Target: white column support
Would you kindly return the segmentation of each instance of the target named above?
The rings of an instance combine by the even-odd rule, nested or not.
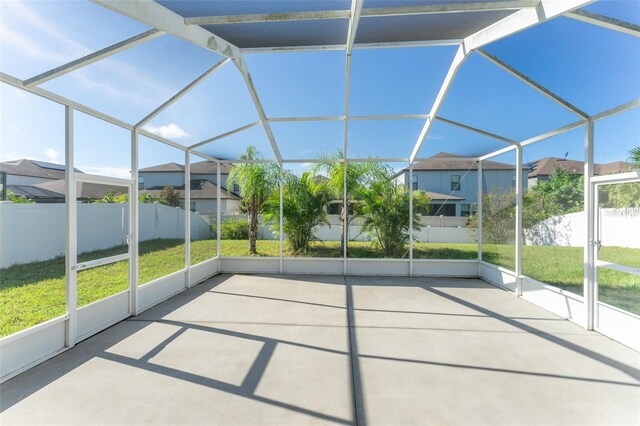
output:
[[[77,216],[76,183],[74,173],[74,129],[73,118],[74,110],[70,107],[66,105],[65,112],[65,177],[66,195],[65,202],[66,212],[65,269],[66,283],[65,287],[66,299],[66,313],[68,318],[65,324],[65,346],[70,347],[75,346],[77,335],[77,272],[75,268],[77,261]]]
[[[284,175],[283,166],[284,165],[280,164],[279,169],[279,255],[280,259],[279,264],[280,275],[284,273],[283,260],[284,255],[283,248],[284,248],[283,225],[284,220],[283,217],[283,181]]]
[[[433,117],[436,117],[439,110],[453,81],[454,78],[463,62],[465,61],[468,56],[462,44],[458,49],[449,69],[446,75],[430,111],[429,117],[426,121],[415,145],[410,158],[410,162],[414,162],[417,157],[424,142],[433,123]]]
[[[596,272],[595,261],[595,214],[597,207],[594,203],[594,195],[591,180],[594,175],[594,120],[589,120],[586,127],[584,146],[584,154],[585,158],[584,169],[584,208],[586,217],[585,226],[588,228],[584,231],[586,236],[584,250],[584,286],[583,293],[586,309],[585,328],[593,331],[595,323],[595,276]]]
[[[516,296],[521,297],[522,295],[522,257],[523,235],[522,228],[523,196],[523,149],[519,144],[516,148],[516,199],[515,248],[515,262],[516,284]]]
[[[190,288],[191,249],[190,248],[191,238],[191,234],[190,230],[191,226],[191,208],[190,210],[191,198],[190,189],[191,165],[190,150],[185,150],[185,160],[184,177],[185,181],[184,186],[184,221],[185,243],[185,267],[186,271],[185,276],[185,287]]]
[[[594,13],[582,9],[578,9],[568,13],[565,16],[573,19],[611,30],[617,31],[622,33],[636,37],[640,37],[640,26],[632,23]]]
[[[538,92],[570,112],[584,119],[588,118],[588,114],[550,90],[535,81],[498,58],[482,49],[475,50],[482,56],[500,68]]]
[[[482,229],[483,223],[483,160],[478,160],[477,185],[477,244],[478,260],[482,262],[482,255],[483,248],[482,244],[483,234]]]
[[[139,176],[139,142],[137,129],[131,130],[131,179],[133,183],[130,196],[129,205],[130,211],[129,216],[130,224],[129,247],[130,258],[129,261],[129,279],[130,301],[130,312],[132,316],[138,315],[139,311],[139,230]]]
[[[135,125],[135,127],[142,127],[162,112],[205,80],[211,75],[227,63],[230,61],[227,58],[220,61],[203,73],[182,89],[146,116]]]
[[[165,33],[154,28],[143,33],[137,35],[115,44],[102,49],[58,67],[45,72],[24,81],[25,86],[31,88],[76,70],[140,44],[158,37]]]
[[[410,195],[409,204],[409,276],[413,278],[413,255],[414,241],[413,218],[413,211],[414,207],[413,198],[413,164],[409,162],[409,197]]]
[[[222,186],[221,179],[221,163],[218,161],[216,164],[216,183],[217,187],[216,202],[216,255],[219,259],[221,255],[221,217],[221,190]],[[221,264],[218,262],[219,266]]]
[[[346,277],[347,274],[347,266],[348,246],[349,224],[349,211],[347,201],[347,182],[348,164],[345,158],[343,165],[343,194],[344,224],[343,247],[343,259],[344,263],[343,268],[343,272]]]

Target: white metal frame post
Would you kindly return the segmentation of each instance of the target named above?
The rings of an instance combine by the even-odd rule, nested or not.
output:
[[[136,316],[139,310],[138,296],[139,266],[139,203],[138,197],[139,191],[139,178],[138,174],[139,164],[139,146],[138,131],[134,128],[131,133],[131,180],[133,182],[130,195],[129,206],[130,211],[129,218],[130,221],[129,248],[130,257],[129,262],[129,275],[130,311],[131,315]]]
[[[411,162],[409,165],[409,197],[410,195],[409,204],[409,276],[413,278],[413,253],[414,243],[413,220],[413,211],[414,207],[413,198],[413,165]]]
[[[349,220],[347,198],[347,177],[348,169],[346,158],[346,151],[345,153],[345,157],[343,160],[343,205],[344,224],[343,247],[343,257],[344,263],[343,272],[346,277],[347,274],[347,264],[348,246],[349,224]]]
[[[279,268],[280,274],[284,274],[283,255],[283,246],[284,242],[283,235],[283,176],[284,178],[283,164],[280,164],[279,167],[279,258]]]
[[[521,297],[522,295],[522,247],[523,243],[522,220],[522,214],[523,208],[522,204],[523,200],[523,181],[522,177],[523,163],[523,150],[521,145],[517,145],[516,148],[516,221],[515,228],[516,232],[515,239],[515,262],[516,284],[516,296]]]
[[[190,246],[191,238],[190,226],[191,212],[190,206],[191,202],[190,190],[191,186],[190,184],[191,180],[190,177],[191,173],[190,166],[190,151],[185,149],[185,170],[184,177],[185,181],[184,188],[184,211],[185,245],[185,287],[190,289],[190,278],[191,256]]]
[[[221,236],[220,238],[221,230],[221,190],[222,186],[221,179],[221,162],[216,162],[217,167],[216,174],[217,174],[216,181],[217,186],[216,203],[216,255],[218,258],[218,271],[220,268],[221,244]]]
[[[483,221],[483,160],[478,160],[477,187],[477,243],[478,261],[482,261],[483,256],[482,249],[482,243],[483,235],[482,231]]]
[[[586,217],[586,239],[584,249],[584,287],[583,292],[586,310],[585,328],[593,331],[595,323],[595,259],[595,211],[598,206],[594,206],[593,186],[591,184],[591,180],[594,175],[594,120],[590,118],[587,122],[585,135],[584,148],[585,163],[584,164],[584,206]]]
[[[77,261],[77,214],[76,191],[76,183],[74,173],[74,127],[73,118],[74,112],[73,108],[67,105],[65,108],[65,168],[66,190],[65,206],[66,208],[66,237],[65,241],[66,249],[65,266],[66,284],[65,288],[66,296],[66,310],[67,318],[65,330],[65,346],[70,347],[75,346],[77,335],[77,272],[75,268]]]

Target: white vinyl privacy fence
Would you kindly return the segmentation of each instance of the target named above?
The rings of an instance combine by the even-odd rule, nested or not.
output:
[[[0,246],[0,267],[4,268],[17,263],[24,263],[51,259],[57,256],[63,256],[65,252],[65,204],[26,204],[0,203],[0,232],[2,236]],[[83,253],[127,244],[128,214],[128,203],[110,204],[95,204],[78,204],[78,252]],[[159,204],[140,204],[139,211],[140,241],[155,239],[184,239],[184,210]],[[191,240],[210,238],[210,226],[197,214],[191,212]]]

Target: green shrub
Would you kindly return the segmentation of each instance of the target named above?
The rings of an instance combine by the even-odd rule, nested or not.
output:
[[[220,238],[223,240],[247,240],[249,235],[249,225],[247,220],[229,220],[221,223],[221,234]],[[211,224],[214,230],[214,236],[215,234],[215,224]]]

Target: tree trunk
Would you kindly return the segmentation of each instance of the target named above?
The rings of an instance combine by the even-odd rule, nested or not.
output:
[[[257,229],[258,219],[257,210],[255,206],[251,206],[248,211],[249,229],[249,251],[250,255],[257,255],[256,245],[257,233]]]
[[[344,203],[341,207],[340,216],[340,243],[341,253],[344,253],[344,245],[345,225],[345,210]]]

